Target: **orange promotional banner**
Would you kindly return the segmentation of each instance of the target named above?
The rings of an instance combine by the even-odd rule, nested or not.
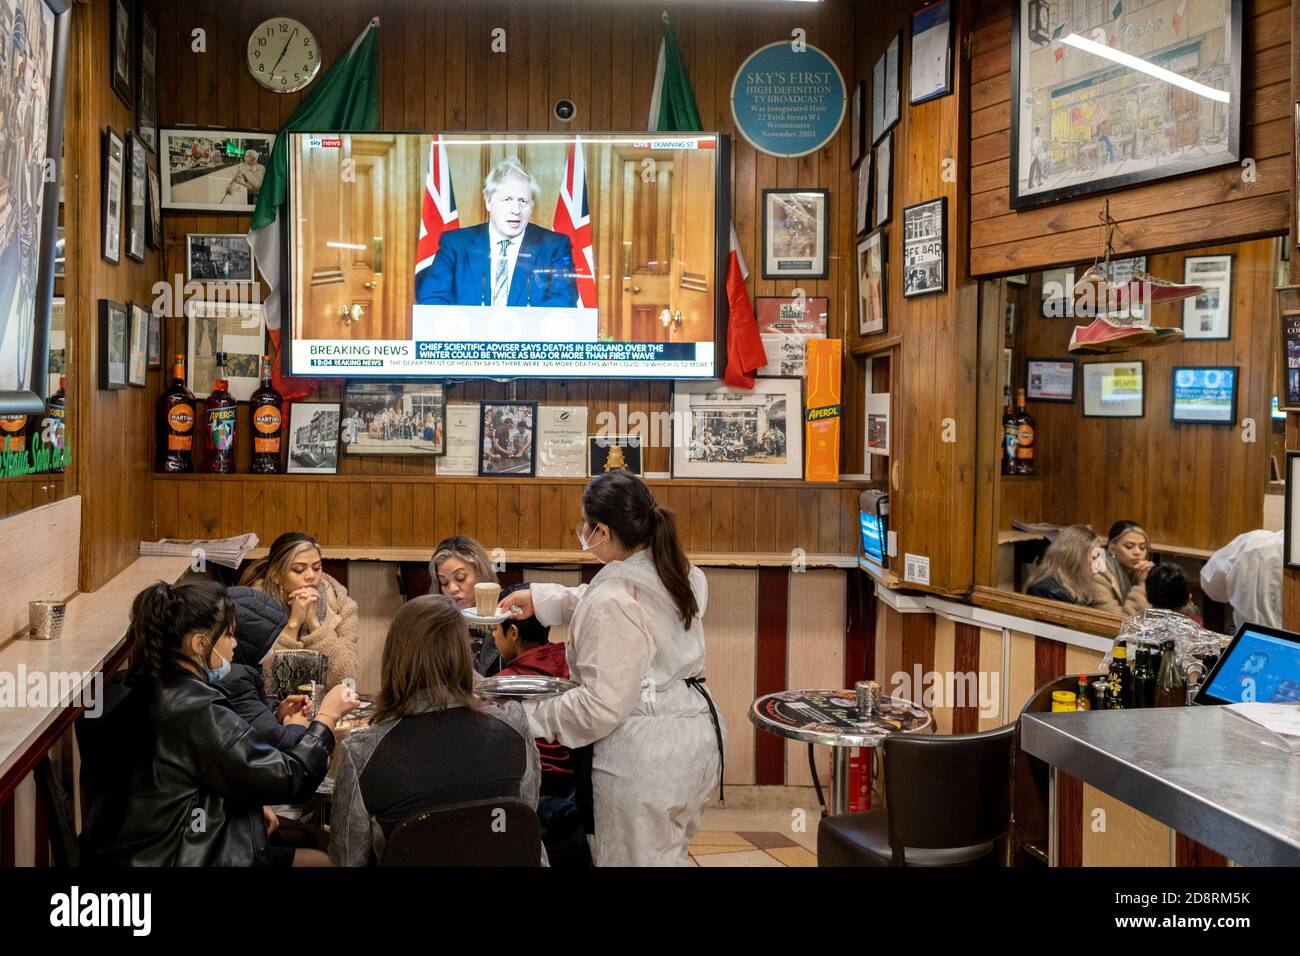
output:
[[[811,482],[835,482],[839,480],[841,408],[842,343],[840,339],[808,339],[807,346],[805,417],[805,480]]]

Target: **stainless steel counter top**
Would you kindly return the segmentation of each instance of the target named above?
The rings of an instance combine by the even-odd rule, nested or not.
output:
[[[1082,780],[1240,864],[1264,866],[1300,866],[1300,757],[1266,742],[1271,735],[1217,706],[1195,706],[1136,710],[1023,715],[1022,748],[1051,765]]]

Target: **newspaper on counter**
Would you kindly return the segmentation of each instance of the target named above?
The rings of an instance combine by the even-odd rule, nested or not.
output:
[[[238,568],[249,551],[257,547],[259,540],[255,532],[221,539],[162,539],[154,542],[142,541],[140,547],[140,556],[196,556],[199,551],[207,561],[227,567]]]
[[[1294,704],[1260,703],[1239,703],[1226,705],[1225,710],[1229,713],[1249,721],[1270,733],[1272,738],[1267,741],[1293,754],[1300,752],[1300,705]]]

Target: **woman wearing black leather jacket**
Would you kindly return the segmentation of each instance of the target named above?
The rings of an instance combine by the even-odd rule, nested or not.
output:
[[[131,610],[129,692],[110,712],[88,723],[81,734],[92,801],[88,846],[96,863],[132,866],[211,866],[328,865],[321,852],[268,847],[264,806],[308,799],[326,774],[334,744],[334,722],[356,707],[355,695],[344,685],[334,688],[321,704],[320,711],[297,742],[283,752],[267,744],[231,707],[216,682],[228,671],[235,644],[233,608],[220,584],[203,582],[173,586],[161,582],[138,594]]]

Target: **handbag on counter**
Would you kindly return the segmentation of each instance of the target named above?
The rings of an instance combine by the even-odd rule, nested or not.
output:
[[[300,693],[299,687],[314,682],[324,685],[328,671],[328,655],[318,651],[304,649],[276,650],[266,675],[266,690],[269,695],[281,700],[291,695]]]

